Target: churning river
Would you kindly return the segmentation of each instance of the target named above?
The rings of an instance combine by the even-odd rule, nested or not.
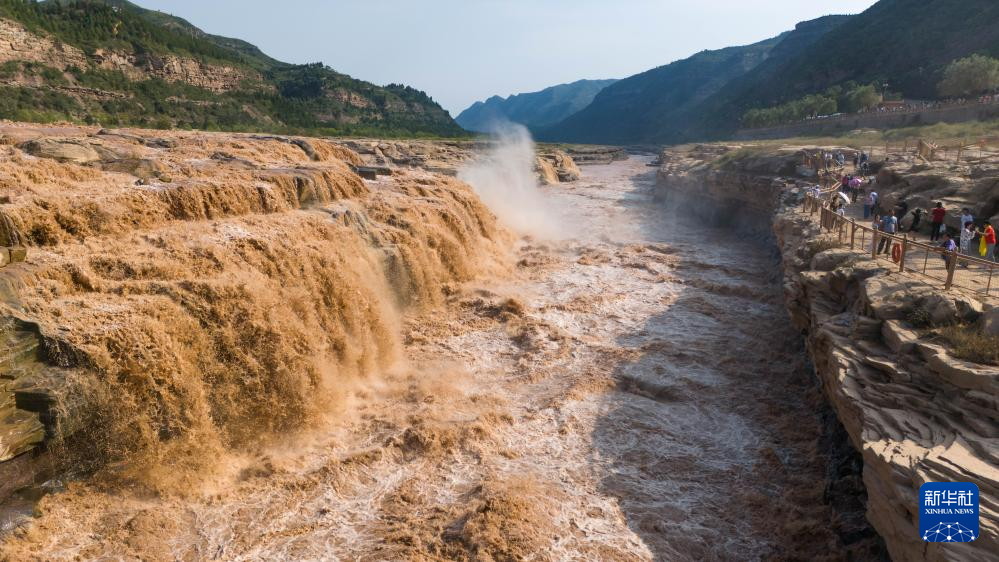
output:
[[[184,496],[156,497],[80,484],[44,499],[45,516],[7,543],[8,558],[194,560],[727,560],[836,555],[830,512],[824,502],[827,459],[822,405],[799,336],[786,319],[774,249],[767,241],[721,225],[703,224],[653,202],[655,171],[642,156],[585,169],[582,181],[544,188],[542,196],[566,231],[550,240],[525,238],[516,246],[515,270],[500,280],[455,289],[445,309],[403,322],[404,362],[386,374],[345,381],[342,398],[323,428],[251,457],[234,456],[220,476]]]

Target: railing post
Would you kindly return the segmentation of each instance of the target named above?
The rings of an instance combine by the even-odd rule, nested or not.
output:
[[[945,288],[949,290],[952,287],[954,275],[956,270],[957,258],[958,255],[955,249],[955,251],[950,252],[950,260],[948,260],[948,267],[947,278]]]
[[[899,272],[901,273],[905,271],[905,262],[907,253],[907,249],[908,243],[907,234],[904,234],[902,239],[901,252],[901,257],[899,263]]]
[[[856,222],[852,217],[850,220],[851,228],[850,243],[850,247],[851,251],[855,249],[855,244]]]

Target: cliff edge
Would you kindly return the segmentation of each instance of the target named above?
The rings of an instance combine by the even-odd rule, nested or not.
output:
[[[999,366],[965,360],[946,334],[955,329],[978,335],[992,327],[999,310],[997,301],[978,292],[956,289],[946,290],[932,281],[902,272],[888,260],[877,260],[843,247],[834,236],[823,234],[816,218],[801,211],[802,196],[810,180],[799,175],[804,147],[757,148],[705,145],[663,152],[659,181],[660,196],[670,205],[681,205],[709,219],[749,223],[758,232],[772,231],[781,256],[786,300],[792,323],[803,332],[819,384],[854,447],[863,457],[863,482],[868,495],[867,518],[883,538],[893,560],[999,560]],[[981,535],[970,543],[928,543],[919,537],[919,487],[925,482],[973,481],[980,489]]]

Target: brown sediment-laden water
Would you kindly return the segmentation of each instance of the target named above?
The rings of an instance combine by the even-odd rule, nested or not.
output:
[[[268,354],[275,362],[294,357],[307,379],[289,378],[273,392],[260,392],[218,373],[176,391],[187,397],[142,411],[191,422],[180,431],[205,432],[182,447],[148,449],[158,456],[208,455],[206,475],[192,478],[175,458],[149,463],[141,475],[113,465],[41,499],[34,517],[3,538],[0,559],[285,560],[673,560],[839,559],[866,556],[860,499],[836,489],[856,474],[850,456],[840,453],[799,336],[787,322],[773,248],[765,238],[688,219],[684,211],[653,203],[655,174],[644,157],[634,159],[586,168],[580,182],[547,187],[541,196],[547,233],[517,242],[505,270],[496,250],[467,251],[470,236],[501,238],[488,223],[462,229],[454,222],[481,221],[473,202],[456,198],[464,214],[441,212],[435,220],[453,250],[381,260],[364,248],[365,225],[350,224],[339,239],[301,230],[324,226],[266,218],[274,239],[263,245],[250,243],[261,225],[215,227],[197,235],[247,241],[234,257],[202,256],[209,275],[237,275],[246,263],[301,272],[276,279],[295,285],[299,294],[287,319],[273,310],[287,304],[258,298],[239,310],[240,298],[208,283],[171,298],[171,284],[131,286],[133,308],[163,295],[203,315],[176,327],[178,334],[223,326],[225,338],[189,337],[195,353],[238,352],[239,347],[288,343],[266,329],[273,313],[293,335],[293,350]],[[381,312],[378,295],[393,292],[382,278],[392,259],[433,263],[404,269],[428,276],[406,280],[414,287],[446,284],[441,302]],[[404,213],[383,206],[378,221],[401,229],[391,234],[372,226],[370,237],[394,236],[400,252],[418,252],[401,225],[443,205],[428,182],[412,181],[405,195],[426,200]],[[263,400],[232,413],[232,424],[250,416],[261,425],[220,435],[207,429],[219,423],[220,397],[237,403],[248,398]],[[301,353],[341,344],[352,370],[308,363]],[[255,442],[253,432],[279,435],[285,411],[314,417],[307,430]],[[147,251],[181,252],[187,243],[163,232]],[[315,332],[342,325],[343,314],[354,315],[353,328],[330,344]],[[243,289],[268,294],[276,277],[250,275]],[[89,308],[112,322],[119,313],[109,296]],[[269,368],[249,353],[240,364],[249,378]],[[323,399],[308,403],[308,376],[322,381]],[[320,282],[334,274],[364,303]],[[313,298],[337,303],[329,317],[315,316]],[[363,222],[364,213],[345,203],[338,220]],[[126,275],[107,256],[104,277]],[[132,380],[130,392],[165,386]],[[160,440],[139,425],[136,438]],[[205,389],[214,383],[227,389],[216,396]],[[354,336],[368,341],[351,355]],[[160,316],[146,335],[170,322]],[[490,273],[475,276],[477,258]],[[460,270],[446,271],[452,253]],[[177,352],[196,369],[197,358]],[[310,240],[304,252],[293,241]]]

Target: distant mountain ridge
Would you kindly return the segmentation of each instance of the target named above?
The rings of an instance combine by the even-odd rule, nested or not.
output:
[[[553,86],[537,92],[517,94],[505,98],[494,96],[485,101],[477,102],[462,112],[455,120],[467,130],[478,132],[490,132],[495,124],[508,121],[524,125],[533,131],[555,124],[588,106],[599,92],[618,81],[613,79],[606,80],[580,80],[572,83]]]
[[[902,93],[907,98],[933,99],[938,97],[937,86],[945,66],[955,59],[977,53],[999,56],[999,3],[992,0],[882,0],[863,13],[850,17],[845,23],[830,30],[812,30],[817,39],[789,50],[791,55],[783,57],[732,82],[698,109],[702,117],[698,129],[699,138],[723,138],[735,132],[744,113],[749,109],[769,107],[850,82],[888,84],[889,90]]]
[[[876,83],[911,98],[934,98],[944,68],[950,61],[976,53],[999,56],[999,3],[994,0],[881,0],[863,13],[851,16],[827,16],[798,24],[794,30],[757,44],[699,53],[689,58],[623,80],[603,90],[587,108],[538,133],[539,138],[546,141],[615,144],[666,144],[727,138],[740,128],[742,116],[750,109],[771,107],[837,86]]]
[[[322,64],[293,65],[275,60],[245,41],[208,34],[185,20],[157,11],[147,10],[125,0],[0,0],[0,118],[45,122],[62,120],[117,125],[194,128],[239,131],[264,131],[332,135],[415,136],[464,136],[468,134],[425,92],[401,85],[377,86],[337,72]]]
[[[700,52],[690,57],[622,80],[602,91],[587,108],[571,116],[564,121],[539,132],[539,138],[548,141],[607,144],[669,143],[697,137],[702,134],[703,112],[699,109],[731,83],[759,68],[769,68],[792,56],[803,48],[846,21],[846,16],[829,16],[798,25],[796,29],[754,44]]]

